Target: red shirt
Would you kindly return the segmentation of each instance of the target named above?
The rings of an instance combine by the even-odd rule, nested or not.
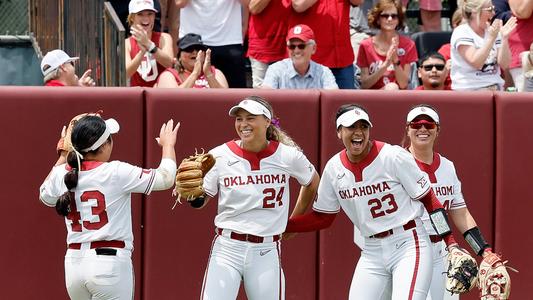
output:
[[[451,44],[449,43],[442,45],[440,49],[438,51],[445,59],[447,61],[451,59]],[[451,89],[451,78],[449,73],[445,81],[445,83],[446,89]]]
[[[165,67],[157,62],[154,57],[147,52],[144,56],[141,64],[133,75],[130,79],[130,86],[138,86],[153,87],[156,82],[158,77],[165,69]],[[130,44],[130,56],[132,60],[140,50],[136,40],[132,37],[129,38]],[[161,34],[160,32],[153,32],[152,34],[151,41],[155,43],[155,45],[159,47],[159,45]]]
[[[517,25],[511,33],[509,37],[509,45],[511,52],[512,57],[509,68],[516,68],[521,66],[520,53],[524,51],[528,51],[533,40],[533,15],[526,19],[517,19]]]
[[[386,56],[383,56],[377,53],[373,45],[372,36],[362,41],[360,45],[357,61],[357,65],[361,68],[368,68],[370,75],[376,72],[377,68],[386,60]],[[398,56],[401,66],[415,62],[418,60],[418,56],[414,42],[408,37],[400,35],[399,37]],[[396,82],[394,67],[391,63],[384,75],[370,88],[373,89],[380,89],[390,82]]]
[[[177,82],[179,86],[180,85],[190,76],[191,72],[190,72],[186,70],[185,69],[184,74],[180,75],[176,69],[172,68],[167,68],[166,71],[168,71],[173,75]],[[210,88],[207,80],[205,75],[202,73],[197,79],[194,84],[195,85],[191,88]],[[211,72],[214,76],[216,71],[215,67],[211,66]]]
[[[50,80],[45,83],[45,86],[65,86],[65,84],[57,80]]]
[[[247,56],[255,59],[264,63],[269,63],[278,61],[287,57],[286,41],[286,37],[288,30],[288,20],[291,13],[291,0],[275,0],[270,2],[260,14],[250,14],[248,32],[248,47]]]
[[[349,25],[349,17],[350,5],[348,0],[318,0],[315,4],[302,13],[296,13],[293,9],[289,21],[289,29],[298,24],[306,24],[312,29],[315,35],[317,46],[317,51],[312,57],[313,61],[331,68],[342,68],[354,63],[354,55],[350,40]]]
[[[421,85],[417,87],[416,86],[415,90],[425,90],[424,86],[422,85]],[[451,90],[451,86],[448,86],[444,85],[444,89],[442,90]]]

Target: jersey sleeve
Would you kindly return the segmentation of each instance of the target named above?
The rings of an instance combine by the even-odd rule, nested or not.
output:
[[[156,172],[152,169],[145,169],[123,162],[114,162],[117,163],[116,176],[116,185],[123,188],[124,192],[150,194],[154,185]]]
[[[54,166],[48,178],[44,181],[40,187],[39,193],[39,197],[42,202],[46,205],[51,207],[55,205],[58,199],[61,195],[67,191],[66,185],[64,183],[64,176],[67,172],[65,168],[65,164],[56,166]]]
[[[396,176],[408,194],[413,199],[418,200],[428,192],[430,188],[430,182],[427,174],[420,170],[415,161],[414,157],[406,150],[398,146],[393,146],[396,148],[397,152],[394,163]]]
[[[456,28],[452,34],[451,41],[451,46],[455,49],[459,49],[457,48],[461,45],[475,46],[474,38],[470,36],[469,37],[466,31],[465,32],[466,27],[460,25]]]
[[[336,196],[334,184],[337,181],[331,163],[328,163],[325,168],[320,181],[317,198],[313,205],[313,210],[323,213],[338,213],[340,210],[340,204]]]
[[[221,159],[217,159],[215,164],[205,175],[203,181],[203,186],[204,190],[209,197],[214,197],[218,192],[219,166],[224,160],[222,157]],[[221,155],[222,154],[211,151],[208,153],[210,153],[215,157],[221,157]]]
[[[313,164],[311,164],[307,158],[302,152],[295,149],[294,158],[291,162],[290,166],[291,166],[289,171],[291,176],[296,178],[301,185],[306,186],[310,183],[314,175],[315,171]]]

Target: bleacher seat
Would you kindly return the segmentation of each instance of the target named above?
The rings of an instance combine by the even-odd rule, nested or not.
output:
[[[443,32],[419,32],[415,33],[410,37],[414,40],[417,50],[419,58],[420,57],[427,53],[431,51],[437,51],[442,45],[450,42],[452,31],[445,31]]]

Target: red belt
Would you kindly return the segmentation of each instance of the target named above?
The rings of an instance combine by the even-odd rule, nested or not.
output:
[[[438,235],[430,235],[430,239],[432,243],[437,243],[441,241],[442,241],[442,237]]]
[[[122,241],[112,240],[114,241],[95,241],[90,243],[90,247],[91,249],[100,248],[125,248],[125,243],[126,242]],[[81,249],[81,243],[73,243],[68,245],[68,249],[79,250]]]
[[[393,229],[391,229],[386,231],[378,233],[374,235],[370,236],[370,238],[383,238],[393,234]],[[416,227],[416,222],[413,220],[410,221],[404,225],[403,224],[403,229],[406,230],[408,230]]]
[[[254,243],[263,243],[264,241],[264,237],[252,235],[253,234],[242,234],[232,231],[231,230],[230,237],[232,239],[242,241],[246,241]],[[275,242],[279,240],[281,235],[275,235],[272,237],[272,241]],[[218,235],[222,235],[223,229],[217,227],[217,231]]]

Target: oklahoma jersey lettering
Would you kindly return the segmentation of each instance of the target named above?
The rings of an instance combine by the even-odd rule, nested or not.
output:
[[[432,189],[439,201],[444,207],[446,210],[450,209],[452,210],[467,207],[461,191],[461,183],[458,177],[453,163],[436,152],[433,156],[433,161],[431,165],[426,164],[420,161],[416,160],[416,162],[421,170],[428,174]],[[431,224],[427,211],[424,211],[424,214],[421,218],[428,234],[435,235],[436,233]]]
[[[115,161],[104,163],[87,161],[82,163],[82,169],[79,173],[79,181],[74,193],[75,203],[71,203],[71,211],[65,219],[67,230],[67,244],[82,243],[94,241],[117,240],[124,241],[126,249],[132,250],[133,238],[131,220],[131,193],[139,193],[150,194],[154,183],[155,171],[151,169],[144,169],[123,162]],[[41,196],[45,205],[54,206],[57,200],[67,189],[64,183],[64,175],[68,172],[66,164],[54,167],[49,179],[41,186]]]
[[[372,141],[373,145],[367,157],[359,163],[353,163],[349,161],[345,150],[332,157],[326,165],[319,185],[317,201],[313,204],[313,209],[318,212],[329,213],[337,213],[341,207],[363,236],[367,237],[402,225],[422,215],[424,210],[423,203],[415,200],[422,197],[429,191],[430,185],[428,178],[417,166],[412,155],[402,148],[377,141]]]
[[[215,166],[207,173],[204,179],[204,189],[211,198],[219,192],[218,213],[214,220],[216,227],[259,236],[271,236],[283,233],[287,224],[290,196],[289,179],[294,176],[301,185],[307,185],[311,182],[315,169],[303,153],[294,148],[272,140],[266,149],[258,153],[249,152],[239,147],[236,141],[230,141],[209,151],[217,158]]]

